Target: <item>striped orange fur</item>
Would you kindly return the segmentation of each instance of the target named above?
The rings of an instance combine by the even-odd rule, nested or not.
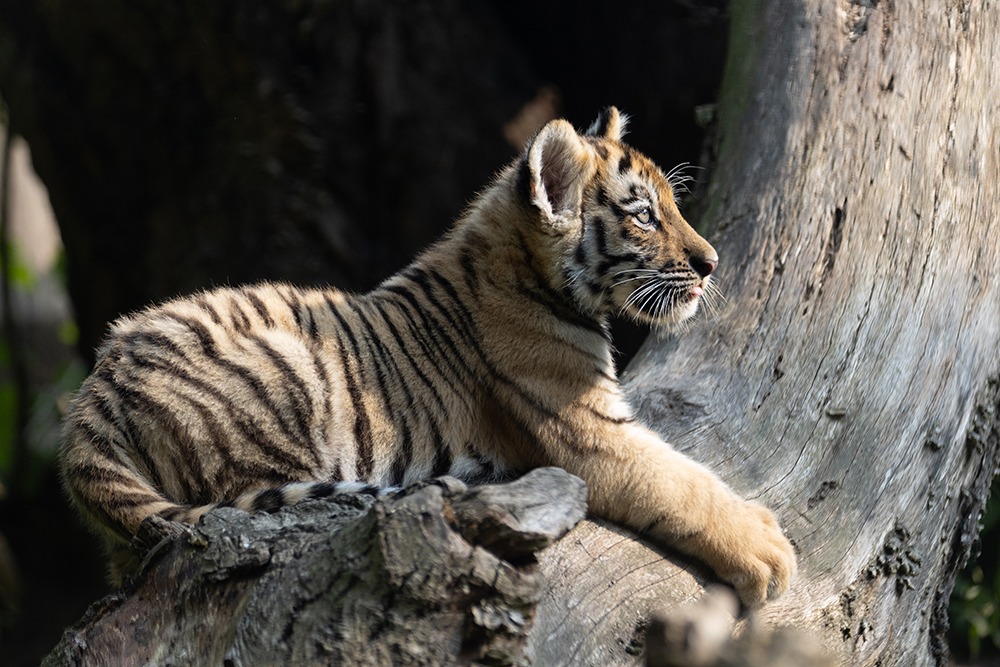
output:
[[[709,471],[681,455],[634,419],[617,380],[608,335],[608,317],[619,312],[653,324],[679,323],[696,312],[718,260],[715,250],[680,217],[670,180],[653,162],[621,141],[626,119],[611,107],[582,135],[561,119],[545,125],[520,159],[500,173],[444,238],[374,290],[363,295],[274,284],[218,289],[168,302],[116,321],[66,418],[59,466],[71,500],[115,551],[124,551],[143,520],[153,515],[191,523],[220,503],[256,511],[311,497],[351,491],[372,493],[447,473],[469,482],[501,479],[540,465],[558,465],[586,480],[591,512],[643,532],[705,560],[752,605],[785,591],[796,567],[794,553],[768,510],[737,497]]]

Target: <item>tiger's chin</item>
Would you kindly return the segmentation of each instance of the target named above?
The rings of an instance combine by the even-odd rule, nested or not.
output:
[[[640,323],[656,327],[670,327],[679,325],[691,319],[698,312],[703,292],[700,288],[694,288],[682,297],[675,300],[670,305],[662,304],[655,304],[647,309],[640,309],[633,307],[627,308],[623,314]]]

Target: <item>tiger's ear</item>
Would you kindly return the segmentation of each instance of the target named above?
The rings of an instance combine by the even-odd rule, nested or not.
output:
[[[617,142],[621,141],[626,132],[628,120],[628,116],[619,112],[616,107],[610,106],[601,111],[597,119],[589,126],[584,135],[612,140]]]
[[[569,223],[579,214],[581,204],[583,187],[592,169],[591,150],[567,121],[558,119],[546,124],[531,143],[527,152],[526,162],[530,177],[530,201],[542,214],[543,218],[555,223]]]

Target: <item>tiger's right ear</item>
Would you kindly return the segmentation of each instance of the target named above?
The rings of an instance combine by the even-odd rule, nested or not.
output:
[[[568,121],[557,119],[546,124],[531,143],[527,151],[526,163],[530,177],[529,201],[542,213],[543,218],[559,226],[574,223],[579,216],[583,187],[592,169],[591,150]]]

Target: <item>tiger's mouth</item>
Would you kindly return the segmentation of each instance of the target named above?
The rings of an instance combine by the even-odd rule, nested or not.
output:
[[[711,308],[711,301],[719,295],[711,276],[699,276],[687,271],[665,271],[658,269],[634,267],[619,271],[615,276],[615,282],[610,285],[610,304],[614,304],[618,315],[652,326],[667,326],[680,324],[691,318],[703,307]]]
[[[698,310],[707,286],[702,280],[693,285],[681,286],[658,282],[655,287],[641,288],[634,290],[624,301],[620,314],[646,324],[656,326],[679,324],[694,316]]]

